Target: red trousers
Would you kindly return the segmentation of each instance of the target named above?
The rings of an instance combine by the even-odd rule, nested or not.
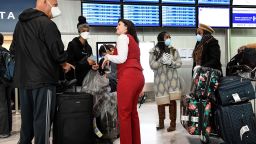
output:
[[[138,114],[137,109],[138,98],[141,91],[142,91],[144,84],[144,77],[142,71],[136,68],[127,68],[120,73],[118,77],[117,93],[118,109],[118,113],[120,124],[120,144],[141,144],[140,133],[140,127]]]

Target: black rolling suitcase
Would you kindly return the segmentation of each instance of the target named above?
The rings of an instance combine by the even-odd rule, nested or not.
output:
[[[57,94],[57,107],[54,121],[53,130],[53,144],[94,144],[94,139],[95,137],[93,131],[93,96],[89,94],[80,92],[63,92],[65,93]]]
[[[217,111],[216,112],[217,125],[219,126],[219,131],[221,136],[225,142],[225,143],[230,144],[256,144],[256,124],[255,117],[253,112],[251,103],[249,102],[245,102],[247,103],[240,103],[235,105],[223,106],[218,107]]]

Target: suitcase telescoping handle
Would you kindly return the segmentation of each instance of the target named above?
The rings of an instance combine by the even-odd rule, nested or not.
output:
[[[74,86],[74,92],[77,92],[77,84],[76,86],[77,80],[76,75],[76,71],[74,68],[73,71],[74,79],[70,80],[68,83],[69,86]],[[64,71],[64,78],[66,81],[66,74]]]
[[[234,99],[230,99],[229,102],[229,103],[234,104],[246,102],[250,100],[248,97],[244,97],[240,98],[239,95],[240,94],[234,93],[236,94],[232,94],[232,98]]]

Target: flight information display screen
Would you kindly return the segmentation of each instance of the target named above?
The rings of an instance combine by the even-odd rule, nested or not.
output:
[[[191,7],[177,6],[163,6],[162,9],[162,26],[166,26],[181,27],[196,27],[196,20],[195,7]]]
[[[145,2],[154,3],[158,3],[160,1],[158,0],[123,0],[123,2]]]
[[[232,11],[233,11],[232,18],[232,26],[235,27],[256,27],[256,8],[233,8]]]
[[[224,28],[230,27],[230,10],[229,8],[225,8],[209,7],[198,7],[198,22],[201,23],[214,27],[226,27]]]
[[[198,4],[207,4],[220,5],[229,5],[230,4],[230,0],[198,0]]]
[[[160,26],[159,19],[159,6],[140,5],[139,5],[124,5],[123,8],[124,19],[128,19],[132,21],[135,25],[136,26]]]
[[[120,0],[81,0],[84,2],[120,2]]]
[[[166,3],[177,4],[195,4],[195,0],[162,0],[162,3]]]
[[[242,5],[255,6],[256,4],[256,0],[233,0],[233,5]]]
[[[83,3],[82,6],[82,15],[86,17],[89,24],[89,25],[96,26],[116,26],[118,23],[118,21],[121,17],[121,8],[119,4],[97,4],[87,3]]]

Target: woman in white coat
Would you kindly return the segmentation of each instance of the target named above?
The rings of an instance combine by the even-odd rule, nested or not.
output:
[[[175,92],[179,93],[180,91],[180,84],[178,75],[177,68],[180,68],[182,64],[178,51],[173,47],[172,47],[170,34],[166,32],[160,32],[157,38],[158,42],[156,46],[150,51],[150,56],[149,61],[151,69],[154,71],[154,89],[156,102],[158,107],[159,121],[159,126],[156,126],[157,130],[162,129],[164,128],[165,110],[165,106],[169,106],[170,120],[171,120],[170,125],[167,129],[168,132],[176,130],[176,113],[177,109],[176,102],[175,100],[171,100],[171,96],[170,94],[171,92]]]

